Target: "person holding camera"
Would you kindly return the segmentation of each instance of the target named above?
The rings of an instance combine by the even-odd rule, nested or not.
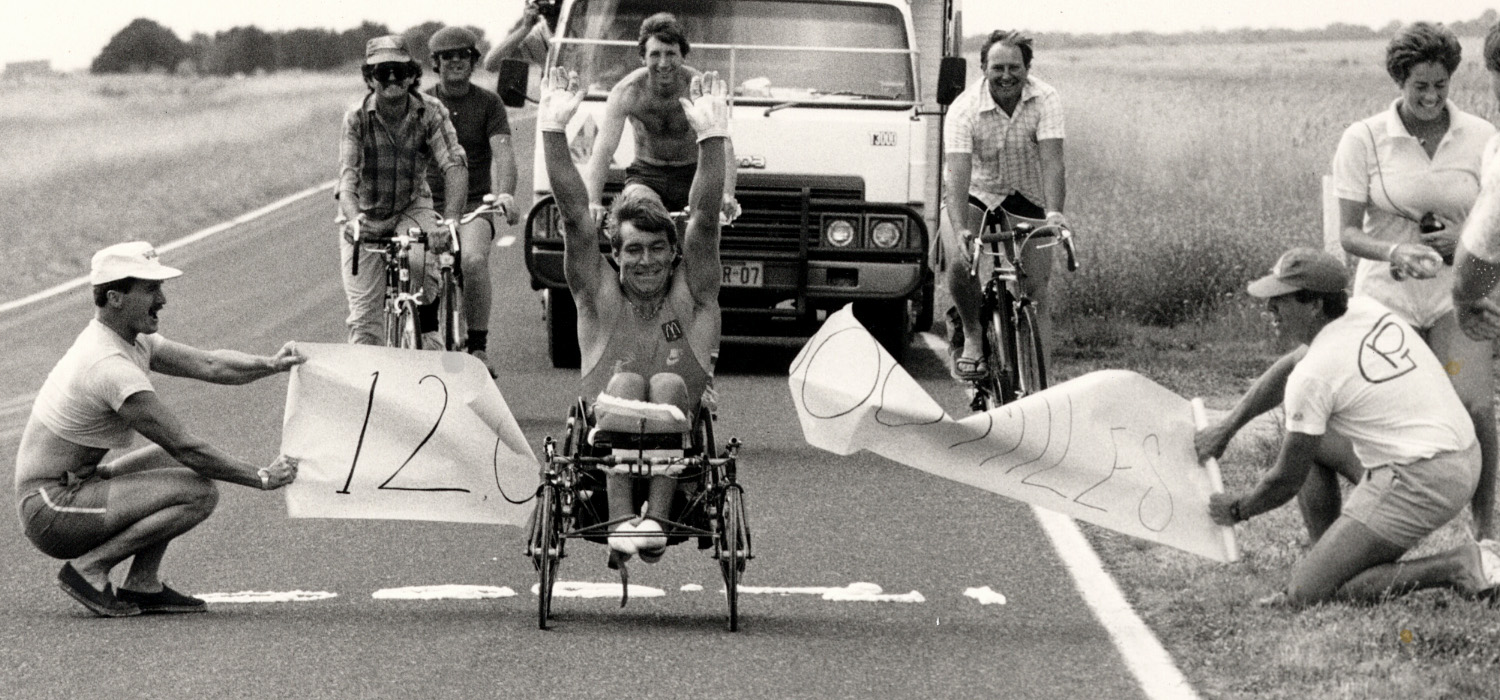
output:
[[[1344,131],[1331,165],[1339,206],[1342,249],[1359,259],[1352,293],[1377,299],[1417,330],[1441,361],[1475,425],[1481,452],[1481,477],[1471,502],[1476,535],[1482,539],[1495,537],[1493,509],[1497,452],[1491,343],[1472,340],[1461,331],[1451,295],[1455,278],[1452,263],[1460,230],[1479,193],[1482,153],[1496,130],[1487,120],[1460,110],[1448,98],[1449,85],[1462,57],[1457,36],[1441,25],[1418,22],[1402,28],[1386,47],[1386,70],[1401,92],[1387,110],[1354,123]]]
[[[552,0],[527,0],[521,17],[504,38],[493,46],[484,59],[484,69],[498,73],[503,60],[508,59],[520,60],[540,66],[544,66],[550,49],[560,10],[558,4]]]

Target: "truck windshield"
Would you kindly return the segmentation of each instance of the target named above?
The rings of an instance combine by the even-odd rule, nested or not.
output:
[[[605,93],[627,74],[642,66],[637,41],[642,20],[661,11],[673,12],[683,27],[690,49],[683,63],[701,71],[717,71],[732,84],[737,103],[884,101],[911,102],[915,93],[912,75],[912,55],[903,16],[894,6],[809,0],[578,0],[573,3],[558,41],[557,65],[577,71],[591,94]]]

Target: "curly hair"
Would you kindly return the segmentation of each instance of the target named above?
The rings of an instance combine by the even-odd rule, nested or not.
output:
[[[666,209],[660,201],[648,196],[626,196],[622,195],[616,197],[612,205],[607,230],[608,238],[612,251],[618,253],[622,245],[622,237],[619,228],[625,223],[631,223],[638,231],[661,233],[666,235],[669,245],[675,248],[677,244],[677,235],[676,226]]]
[[[1399,84],[1404,84],[1414,66],[1427,62],[1436,62],[1443,66],[1450,75],[1457,69],[1462,57],[1462,48],[1455,34],[1443,25],[1424,22],[1415,22],[1400,29],[1388,45],[1386,53],[1386,68],[1389,75]]]
[[[653,37],[664,43],[679,45],[682,56],[687,57],[690,47],[681,25],[673,14],[668,12],[660,12],[645,19],[642,23],[640,29],[638,43],[640,55],[644,58],[646,51],[645,47],[648,40]]]
[[[1033,55],[1032,38],[1018,31],[1009,30],[995,30],[990,33],[982,45],[979,55],[981,68],[987,67],[988,53],[993,46],[998,43],[1017,48],[1021,53],[1023,65],[1029,69]]]

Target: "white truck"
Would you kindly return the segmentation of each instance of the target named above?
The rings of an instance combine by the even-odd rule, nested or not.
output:
[[[853,301],[857,317],[899,358],[914,329],[925,330],[932,320],[933,276],[928,266],[929,238],[936,233],[942,166],[941,132],[944,108],[964,87],[959,0],[564,0],[547,64],[577,70],[589,94],[567,130],[576,160],[587,160],[610,87],[641,64],[636,40],[642,19],[662,10],[676,14],[691,44],[685,64],[726,78],[733,91],[733,140],[738,162],[737,198],[744,213],[722,231],[723,284],[720,295],[725,336],[809,336],[829,313]],[[552,201],[538,138],[534,169],[536,196],[525,227],[525,260],[535,288],[543,291],[551,360],[558,367],[578,367],[575,308],[564,279],[559,216]],[[635,147],[629,124],[612,162],[606,197],[618,192]],[[525,95],[525,70],[502,70],[500,93],[505,96]]]

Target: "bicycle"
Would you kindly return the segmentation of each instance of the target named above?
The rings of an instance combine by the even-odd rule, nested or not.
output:
[[[441,333],[444,350],[462,352],[467,348],[467,328],[463,305],[463,286],[459,227],[468,224],[480,216],[495,213],[505,214],[505,207],[495,205],[496,195],[486,194],[480,205],[455,221],[439,217],[439,225],[448,226],[451,242],[449,250],[438,253],[440,288],[438,299]]]
[[[982,336],[983,354],[990,371],[985,378],[973,380],[972,411],[989,410],[1040,391],[1048,386],[1045,349],[1039,332],[1036,303],[1018,283],[1025,275],[1021,253],[1033,239],[1052,240],[1037,247],[1049,247],[1062,244],[1067,256],[1067,270],[1072,273],[1078,269],[1071,231],[1064,227],[1052,225],[1037,226],[1026,222],[1012,223],[1000,207],[990,208],[972,194],[968,203],[984,212],[979,234],[974,239],[970,274],[977,279],[980,256],[985,253],[994,259],[995,264],[983,288],[980,317],[985,325]],[[987,253],[982,249],[986,243],[990,246]]]
[[[363,215],[351,221],[340,215],[334,223],[353,227],[351,238],[359,245],[382,256],[386,276],[384,310],[387,346],[408,349],[422,349],[422,339],[418,321],[418,308],[424,290],[420,280],[425,276],[421,264],[413,268],[412,249],[413,244],[427,245],[428,234],[415,226],[409,228],[406,234],[368,236],[361,233]],[[448,227],[450,232],[450,247],[438,254],[440,321],[442,328],[443,350],[462,351],[466,340],[462,305],[461,248],[458,226],[469,223],[480,215],[503,211],[503,207],[494,206],[494,195],[486,195],[483,204],[456,221],[439,218],[437,223]],[[353,255],[351,261],[351,273],[358,276],[359,256]]]

